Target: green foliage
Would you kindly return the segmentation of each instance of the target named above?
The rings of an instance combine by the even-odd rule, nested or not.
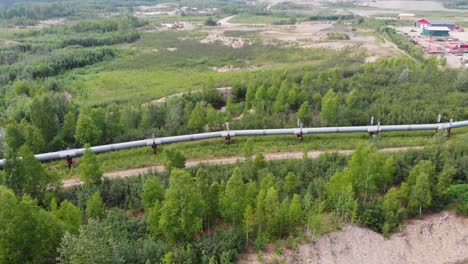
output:
[[[232,263],[236,262],[237,257],[240,252],[245,249],[245,240],[243,239],[242,230],[235,227],[229,227],[226,229],[216,229],[212,235],[208,236],[203,236],[198,242],[195,247],[195,250],[199,258],[191,259],[187,259],[185,263],[191,262],[194,263]]]
[[[89,224],[81,226],[78,236],[73,235],[67,232],[63,237],[58,250],[60,255],[58,260],[61,263],[142,263],[146,260],[139,260],[140,244],[133,240],[134,234],[130,234],[129,229],[130,222],[114,211],[110,211],[106,218],[100,222],[91,220]]]
[[[88,147],[87,147],[84,152],[80,160],[79,171],[80,175],[80,179],[86,184],[95,185],[99,185],[102,180],[103,173],[97,160],[96,154]]]
[[[404,209],[402,206],[404,202],[403,192],[397,188],[393,187],[388,190],[388,191],[385,195],[381,207],[382,207],[382,211],[384,218],[383,231],[384,235],[388,237],[392,232],[399,230],[401,223],[403,219]]]
[[[35,110],[31,112],[31,124],[39,128],[43,136],[45,141],[51,141],[58,132],[58,118],[55,111],[54,106],[50,98],[46,96],[36,97],[32,102],[31,108]]]
[[[164,152],[165,157],[164,164],[167,171],[171,171],[173,169],[180,169],[185,167],[186,158],[185,157],[181,152],[177,150],[173,150],[165,149]]]
[[[434,181],[435,172],[435,168],[431,161],[424,160],[415,165],[411,170],[407,180],[409,188],[408,201],[408,206],[412,211],[413,213],[418,212],[421,217],[422,209],[430,206],[432,202],[432,198],[433,194],[431,191],[433,187]]]
[[[343,221],[348,221],[352,222],[355,220],[358,203],[352,186],[351,179],[345,174],[338,173],[338,174],[333,175],[327,185],[327,197],[334,211],[335,216]]]
[[[63,227],[53,215],[37,206],[36,202],[29,197],[24,195],[22,199],[18,199],[10,189],[0,185],[0,204],[3,204],[0,208],[0,249],[0,263],[49,263],[55,261],[56,250],[64,231]]]
[[[157,178],[150,178],[145,181],[145,182],[143,186],[142,201],[143,199],[144,208],[148,210],[158,201],[160,202],[163,200],[164,196],[164,190],[159,179]]]
[[[312,237],[320,236],[326,229],[324,225],[324,217],[325,219],[324,213],[325,203],[323,202],[317,202],[313,207],[308,210],[306,217],[306,226],[308,233],[311,233]]]
[[[304,126],[310,125],[312,120],[311,115],[311,110],[310,105],[308,101],[305,101],[301,106],[298,112],[297,113],[297,118],[301,121]]]
[[[59,179],[56,174],[47,172],[42,165],[34,156],[31,150],[26,144],[19,148],[18,154],[21,158],[14,156],[7,160],[7,163],[5,167],[6,177],[6,185],[12,189],[17,195],[29,195],[37,199],[42,199],[49,187],[59,185]]]
[[[199,132],[203,131],[206,124],[207,124],[206,115],[206,114],[203,108],[202,102],[198,102],[192,112],[191,115],[190,119],[188,123],[189,128],[193,130],[194,131]]]
[[[77,233],[79,228],[82,223],[82,214],[79,208],[69,201],[65,200],[60,203],[60,207],[57,208],[57,203],[55,199],[53,199],[51,205],[51,211],[54,216],[61,221],[66,230],[72,233]]]
[[[102,131],[97,125],[95,121],[92,117],[90,112],[88,108],[83,108],[80,112],[76,126],[75,138],[79,143],[83,145],[88,144],[93,145],[97,144],[100,140],[102,135]]]
[[[327,154],[315,159],[266,162],[262,156],[258,156],[256,172],[254,160],[249,159],[236,165],[212,166],[190,169],[191,175],[185,171],[173,170],[170,179],[169,189],[165,190],[163,183],[168,177],[167,171],[153,175],[148,180],[146,176],[108,181],[88,191],[87,198],[98,189],[103,195],[103,199],[107,204],[125,209],[142,209],[144,200],[151,205],[145,210],[145,221],[147,225],[133,230],[131,234],[144,234],[147,229],[153,238],[143,240],[148,243],[146,256],[151,256],[153,262],[163,261],[165,255],[170,262],[185,263],[201,263],[226,260],[233,261],[239,252],[251,243],[258,249],[271,242],[298,234],[303,234],[302,228],[306,229],[308,236],[315,237],[332,230],[344,222],[358,222],[387,236],[401,229],[406,218],[426,209],[437,210],[451,203],[460,213],[464,213],[464,189],[451,187],[445,188],[455,176],[453,167],[465,154],[466,148],[458,138],[452,138],[453,142],[407,152],[381,153],[371,146],[360,146],[350,158],[334,154]],[[170,254],[155,238],[162,238],[172,245]],[[228,227],[217,231],[217,224],[228,222]],[[143,249],[142,242],[133,241],[129,244]],[[424,204],[423,200],[430,200],[430,204]],[[206,233],[201,230],[211,230]]]
[[[422,212],[422,208],[425,208],[431,205],[432,200],[431,191],[431,184],[430,180],[429,175],[425,173],[421,173],[416,176],[416,181],[414,186],[413,186],[409,200],[409,206],[412,207],[419,207],[419,215],[421,216]]]
[[[300,179],[298,175],[292,172],[289,172],[286,177],[284,183],[284,191],[288,196],[292,196],[294,194],[299,190],[300,184]]]
[[[249,239],[249,234],[251,234],[254,232],[255,222],[255,215],[253,209],[251,205],[248,205],[245,209],[243,216],[243,225],[246,237],[246,243],[248,244],[250,240]]]
[[[165,193],[165,197],[160,210],[159,229],[166,239],[171,242],[186,241],[190,239],[197,232],[201,231],[202,225],[202,216],[200,208],[205,206],[197,189],[195,183],[190,175],[184,171],[180,170],[173,170],[171,174],[169,186]]]
[[[72,112],[68,112],[64,117],[62,133],[63,140],[67,143],[71,145],[75,142],[75,135],[77,122],[75,114]]]
[[[329,89],[328,91],[322,99],[321,106],[322,106],[322,110],[320,114],[321,119],[321,123],[325,126],[330,126],[337,125],[338,123],[339,112],[340,100],[339,95],[336,94],[333,90],[334,89]]]
[[[101,196],[99,192],[95,192],[86,202],[86,214],[89,220],[90,219],[95,219],[97,220],[101,219],[104,215],[105,210],[103,202]]]
[[[245,210],[248,204],[246,193],[246,187],[244,183],[242,177],[240,168],[235,168],[232,175],[229,179],[226,184],[225,192],[221,194],[219,199],[220,205],[220,211],[223,218],[236,224],[241,223],[243,216]]]
[[[452,201],[457,202],[456,210],[458,214],[466,216],[468,215],[468,184],[456,184],[458,185],[454,185],[450,186],[448,193]]]
[[[211,17],[209,17],[205,20],[204,25],[207,26],[217,26],[217,22]]]

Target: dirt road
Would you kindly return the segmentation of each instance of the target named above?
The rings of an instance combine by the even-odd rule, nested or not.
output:
[[[104,177],[112,179],[129,177],[144,174],[153,171],[164,171],[164,165],[157,165],[155,166],[119,171],[108,172],[104,173]],[[186,162],[186,168],[195,167],[204,164],[209,164],[213,165],[220,164],[234,164],[245,159],[245,157],[239,156],[232,157],[226,157],[214,158],[206,160],[190,160]],[[302,152],[297,151],[295,152],[288,152],[268,153],[264,154],[266,160],[275,160],[298,159],[303,159],[304,153]],[[325,153],[336,153],[344,155],[350,155],[354,150],[331,150],[329,151],[311,151],[307,153],[307,156],[312,159],[316,158]],[[400,148],[390,148],[380,149],[384,152],[392,152],[403,151],[413,149],[420,149],[423,147],[402,147]],[[82,184],[82,182],[76,178],[72,179],[67,179],[63,181],[63,187],[69,187]]]

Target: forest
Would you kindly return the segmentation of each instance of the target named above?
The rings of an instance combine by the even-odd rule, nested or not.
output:
[[[468,216],[468,139],[466,131],[450,138],[443,132],[388,136],[390,148],[405,143],[416,148],[399,152],[383,153],[380,137],[315,137],[307,143],[319,149],[323,146],[339,149],[356,148],[352,155],[325,154],[313,159],[267,161],[259,149],[260,144],[284,146],[292,143],[279,137],[268,139],[247,139],[241,147],[224,145],[232,153],[245,156],[245,160],[229,165],[185,166],[189,158],[202,158],[223,142],[198,143],[185,152],[175,144],[148,158],[143,150],[111,153],[124,157],[110,164],[90,150],[90,146],[156,137],[223,130],[227,121],[232,129],[250,129],[296,127],[299,121],[304,127],[368,125],[371,115],[383,124],[435,123],[440,113],[444,120],[468,120],[468,70],[447,68],[435,57],[425,57],[420,50],[390,27],[399,21],[384,22],[352,15],[322,14],[290,16],[284,10],[273,12],[231,1],[200,0],[180,1],[180,5],[221,8],[216,16],[191,16],[192,21],[210,21],[210,28],[217,28],[217,19],[234,14],[274,18],[272,24],[292,25],[302,21],[345,21],[355,27],[363,27],[394,43],[409,55],[384,58],[366,64],[363,50],[306,49],[272,44],[257,44],[235,49],[216,43],[200,43],[209,34],[202,31],[174,31],[154,32],[161,19],[142,19],[131,15],[135,6],[160,3],[152,0],[42,1],[18,1],[0,0],[0,95],[1,157],[7,160],[0,174],[0,263],[234,263],[242,252],[256,252],[261,259],[262,250],[271,245],[280,253],[350,224],[367,227],[389,238],[404,227],[408,220],[445,210]],[[75,160],[71,170],[66,170],[63,163],[39,163],[33,154],[86,146],[85,155]],[[155,164],[156,160],[164,165],[164,171],[147,173],[134,177],[110,179],[103,176],[105,171]],[[48,27],[36,27],[42,20],[64,17],[68,22]],[[233,65],[241,67],[260,66],[226,73],[218,73],[214,69]],[[132,80],[117,98],[119,74]],[[82,185],[64,187],[62,181],[76,176],[82,181]],[[295,142],[288,150],[305,150],[305,142]],[[329,39],[347,39],[345,33],[328,33]],[[187,78],[190,89],[178,86],[177,78]],[[215,88],[228,87],[228,96],[223,96]],[[157,102],[161,96],[182,93]],[[130,164],[114,164],[130,157]],[[246,33],[231,32],[232,37]],[[103,17],[97,14],[119,13]]]
[[[284,247],[293,249],[300,243],[341,227],[345,223],[353,223],[369,227],[388,236],[402,229],[405,219],[450,208],[463,215],[468,215],[468,180],[467,139],[447,141],[443,135],[435,136],[433,143],[423,149],[387,154],[380,152],[372,145],[362,145],[349,157],[326,153],[317,159],[309,159],[267,162],[261,154],[233,165],[207,166],[184,169],[185,159],[181,152],[166,152],[165,172],[120,179],[102,179],[102,171],[94,153],[88,149],[82,158],[79,168],[84,185],[65,189],[60,188],[59,178],[45,170],[44,166],[35,160],[26,144],[18,152],[24,159],[9,159],[3,174],[3,185],[0,189],[0,200],[3,205],[0,211],[0,227],[1,263],[52,263],[56,260],[62,263],[233,263],[240,252],[252,247],[256,252],[273,241],[279,250]],[[248,158],[249,149],[244,151]]]

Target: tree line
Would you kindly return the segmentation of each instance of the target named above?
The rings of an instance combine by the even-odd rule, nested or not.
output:
[[[468,119],[466,104],[468,96],[468,76],[466,70],[440,70],[437,61],[431,59],[419,64],[407,58],[384,59],[373,64],[367,64],[357,69],[331,70],[318,73],[309,71],[280,74],[266,80],[252,79],[245,82],[233,83],[232,94],[225,103],[214,89],[215,83],[209,79],[204,90],[169,99],[166,103],[159,105],[152,104],[116,103],[92,107],[76,105],[60,88],[63,84],[59,80],[47,78],[45,82],[21,81],[14,82],[6,94],[4,105],[9,118],[6,128],[7,143],[15,138],[21,142],[45,142],[31,145],[35,152],[61,149],[89,144],[93,145],[146,138],[153,134],[157,137],[224,129],[224,122],[231,122],[231,129],[296,127],[298,118],[305,126],[339,126],[368,124],[371,116],[386,124],[435,123],[439,112],[444,117],[443,121]],[[57,56],[57,62],[49,65],[38,65],[32,73],[44,77],[57,73],[57,69],[78,67],[113,56],[112,50],[103,49],[91,52],[82,59],[69,50],[70,56]],[[27,134],[29,130],[37,132]],[[17,129],[22,133],[14,133]]]
[[[57,26],[36,30],[22,32],[15,34],[18,41],[17,44],[0,48],[0,85],[5,86],[9,85],[16,80],[32,80],[61,74],[68,70],[93,64],[116,56],[116,50],[105,46],[110,46],[122,43],[131,43],[140,39],[140,35],[135,29],[148,23],[131,16],[122,16],[117,18],[93,20],[86,20],[63,26]]]

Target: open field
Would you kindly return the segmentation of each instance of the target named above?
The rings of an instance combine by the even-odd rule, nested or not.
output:
[[[74,81],[67,83],[69,92],[81,91],[82,101],[91,104],[95,104],[123,100],[147,102],[171,94],[203,88],[211,77],[216,87],[230,86],[234,82],[244,79],[246,74],[263,75],[267,76],[273,73],[282,71],[287,68],[318,67],[326,68],[341,64],[346,59],[338,52],[325,49],[317,49],[318,52],[310,52],[306,49],[277,46],[264,46],[260,44],[253,44],[238,48],[233,48],[220,43],[201,43],[205,33],[163,32],[157,33],[145,33],[140,41],[130,47],[130,52],[109,63],[79,71]],[[212,69],[221,67],[241,69],[236,71],[221,72]],[[344,56],[353,56],[352,51]]]
[[[76,94],[81,101],[90,104],[96,104],[117,101],[149,101],[172,94],[203,88],[209,78],[213,78],[216,87],[230,86],[245,74],[251,72],[255,74],[289,68],[302,67],[310,67],[327,64],[343,56],[338,53],[345,49],[350,56],[363,51],[367,61],[374,61],[380,58],[400,55],[400,51],[379,38],[364,31],[354,29],[349,25],[340,25],[329,23],[303,22],[293,25],[276,25],[262,24],[258,25],[235,23],[237,16],[231,16],[220,21],[221,26],[211,28],[198,26],[189,31],[171,30],[144,30],[141,39],[133,44],[120,45],[123,52],[120,58],[84,71],[78,71],[71,82],[67,82],[68,91]],[[330,34],[339,34],[349,37],[349,40],[330,40]],[[172,16],[166,18],[190,21],[191,17]],[[231,70],[217,70],[220,69],[236,69],[235,72]],[[328,67],[341,64],[338,62]],[[273,21],[262,21],[269,23]]]

